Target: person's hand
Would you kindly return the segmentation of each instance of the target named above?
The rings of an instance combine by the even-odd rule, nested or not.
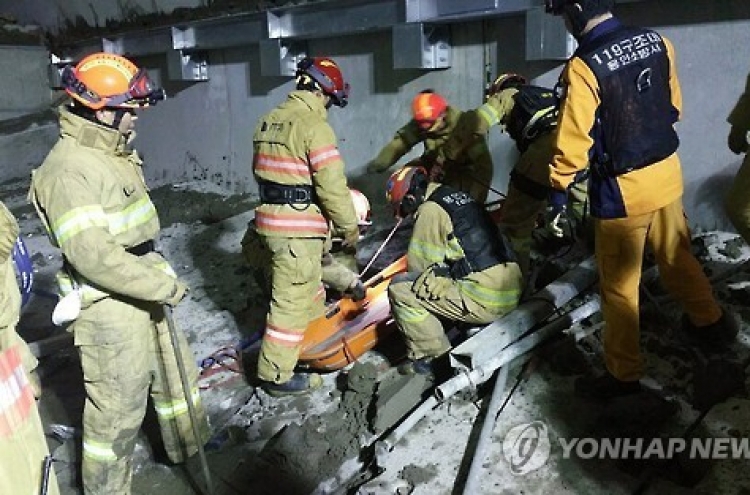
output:
[[[747,135],[747,131],[737,126],[732,126],[727,140],[729,149],[736,154],[740,154],[746,152],[748,149]]]
[[[381,162],[376,159],[374,159],[367,163],[367,173],[373,174],[385,172],[389,167],[390,169],[390,164]]]
[[[444,266],[435,264],[431,266],[421,274],[415,281],[412,286],[412,290],[418,299],[429,300],[437,300],[444,296],[454,281],[449,276],[448,268]]]
[[[357,227],[346,234],[342,242],[341,247],[342,251],[346,254],[352,255],[356,255],[357,249],[357,245],[360,238],[359,228]]]
[[[178,279],[175,279],[175,285],[173,290],[169,297],[163,302],[166,304],[173,307],[177,305],[187,294],[189,291],[189,287],[183,282]]]
[[[567,201],[567,194],[563,191],[553,190],[549,196],[547,209],[545,215],[545,227],[554,237],[561,238],[565,237],[565,229],[569,224],[566,205]]]

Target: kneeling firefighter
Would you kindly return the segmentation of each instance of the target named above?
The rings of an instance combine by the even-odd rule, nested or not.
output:
[[[487,324],[517,307],[522,288],[522,274],[513,254],[484,208],[466,193],[445,185],[429,182],[427,169],[411,163],[392,175],[386,185],[386,195],[398,219],[415,214],[414,226],[407,253],[407,272],[394,277],[388,290],[393,317],[406,340],[409,361],[398,369],[403,373],[440,374],[444,361],[435,359],[445,355],[451,346],[443,330],[440,318],[453,321],[474,324]]]

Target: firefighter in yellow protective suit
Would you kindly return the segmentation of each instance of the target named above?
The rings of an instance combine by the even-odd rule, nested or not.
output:
[[[475,324],[486,324],[514,309],[518,303],[522,288],[522,275],[511,250],[506,244],[483,206],[474,201],[469,195],[450,186],[428,182],[428,173],[422,166],[409,165],[392,174],[387,184],[387,196],[396,216],[402,218],[415,214],[414,226],[407,253],[407,272],[394,277],[388,289],[388,293],[393,317],[406,340],[409,361],[398,369],[403,373],[434,374],[439,380],[442,371],[446,369],[445,355],[451,347],[439,318]]]
[[[529,270],[532,235],[540,215],[544,211],[549,193],[549,165],[554,149],[559,101],[553,90],[527,84],[524,77],[514,73],[500,74],[487,90],[485,103],[475,110],[465,112],[465,125],[452,134],[447,143],[441,148],[437,163],[452,163],[477,136],[485,136],[492,126],[500,125],[515,142],[520,154],[510,176],[508,192],[502,206],[499,224],[510,241],[522,271],[526,275]],[[586,192],[584,184],[578,182],[571,190],[571,205],[578,222],[583,222],[585,215]],[[547,226],[552,236],[559,238],[573,234],[565,231],[558,217],[554,223],[551,218]]]
[[[562,212],[565,204],[565,191],[579,171],[590,165],[589,196],[595,231],[595,248],[605,326],[603,340],[606,373],[595,377],[582,377],[575,385],[579,393],[597,399],[606,399],[638,392],[643,371],[639,327],[639,289],[645,245],[653,250],[663,284],[684,307],[683,334],[699,345],[720,347],[734,340],[739,327],[732,315],[722,311],[713,294],[711,285],[690,249],[690,234],[682,204],[683,182],[677,150],[678,138],[674,128],[681,109],[681,97],[672,43],[654,31],[636,27],[627,27],[611,14],[613,0],[582,1],[548,0],[547,11],[564,16],[566,25],[579,42],[578,50],[565,66],[561,77],[562,95],[555,154],[551,163],[551,182],[556,191],[549,201]],[[622,57],[611,59],[612,53],[623,53]]]
[[[154,86],[147,73],[122,56],[97,52],[62,70],[62,81],[72,101],[60,107],[60,138],[39,169],[33,170],[30,198],[47,230],[51,243],[62,251],[64,266],[57,279],[62,295],[77,291],[83,307],[71,327],[81,361],[86,393],[83,417],[83,458],[82,473],[85,495],[125,495],[130,493],[133,449],[145,414],[149,395],[153,401],[167,454],[172,462],[180,463],[198,450],[174,353],[180,352],[184,363],[196,362],[183,334],[179,332],[179,349],[173,349],[163,304],[176,305],[186,293],[188,287],[178,279],[167,262],[153,247],[160,228],[156,210],[149,197],[138,155],[127,146],[132,139],[137,108],[149,106],[164,98],[163,91]],[[197,386],[198,367],[191,363],[188,372],[192,397],[203,437],[196,441],[205,443],[209,433]]]
[[[425,90],[415,96],[412,102],[412,120],[397,131],[394,137],[367,166],[368,173],[378,173],[386,171],[415,146],[421,142],[425,146],[420,163],[429,170],[432,179],[469,193],[474,199],[482,204],[486,202],[493,175],[493,162],[484,134],[471,134],[462,130],[465,125],[464,117],[465,113],[449,105],[441,95],[430,90]],[[441,148],[455,131],[471,138],[444,167],[436,163]]]
[[[349,293],[355,301],[364,299],[366,290],[356,271],[357,267],[357,261],[352,253],[345,253],[341,251],[340,246],[335,247],[336,242],[329,235],[324,243],[323,256],[321,260],[321,279],[324,286],[332,289],[341,294]],[[248,226],[241,242],[243,256],[248,264],[252,269],[256,282],[263,291],[265,296],[270,300],[271,268],[272,253],[264,246],[253,220]],[[368,199],[359,191],[355,189],[350,189],[358,221],[358,225],[361,235],[371,224],[371,211]],[[315,301],[321,303],[320,307],[313,311],[313,315],[322,315],[324,310],[322,298],[318,297]]]
[[[725,201],[725,209],[734,226],[746,242],[750,243],[750,190],[750,154],[748,154],[748,134],[750,130],[750,75],[748,75],[745,91],[741,96],[728,118],[731,128],[728,138],[728,147],[736,154],[746,153],[743,162],[738,171]]]
[[[0,391],[0,476],[0,493],[13,493],[36,494],[40,492],[44,462],[49,453],[27,368],[23,363],[25,355],[31,356],[26,343],[17,335],[16,326],[20,318],[21,298],[14,271],[11,253],[18,234],[18,225],[9,210],[0,201]],[[49,495],[58,495],[59,491],[54,471],[50,469],[47,487]]]
[[[321,265],[325,242],[333,225],[332,236],[343,238],[343,249],[355,253],[359,235],[356,216],[335,134],[327,120],[327,111],[332,104],[343,108],[347,103],[349,87],[336,63],[328,57],[304,58],[297,66],[296,88],[283,103],[259,120],[253,138],[254,147],[253,172],[258,183],[261,201],[255,212],[255,225],[264,245],[271,253],[271,301],[257,367],[257,374],[267,392],[274,396],[303,394],[320,386],[323,380],[316,374],[298,373],[294,371],[307,325],[321,307],[320,300],[324,294],[321,278]]]

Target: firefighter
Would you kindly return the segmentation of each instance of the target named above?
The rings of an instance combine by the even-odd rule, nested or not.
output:
[[[566,191],[579,172],[590,164],[589,194],[591,213],[594,218],[595,248],[605,327],[603,335],[604,356],[607,372],[595,377],[582,377],[576,384],[577,392],[602,400],[639,392],[643,365],[639,344],[639,289],[645,245],[653,251],[664,286],[684,307],[683,331],[691,340],[706,347],[726,345],[735,339],[738,327],[734,317],[720,307],[712,292],[712,288],[699,263],[690,251],[690,234],[682,204],[683,182],[677,150],[678,138],[674,128],[681,110],[681,97],[672,43],[652,30],[625,26],[611,14],[613,0],[546,0],[547,11],[564,17],[567,29],[578,39],[579,47],[563,69],[560,82],[562,97],[554,155],[551,164],[551,183],[554,189],[549,202],[560,212],[564,212]],[[623,54],[617,58],[609,57],[614,53]]]
[[[399,368],[402,373],[438,374],[445,369],[445,360],[441,359],[451,347],[443,329],[440,318],[474,324],[486,324],[509,312],[517,306],[522,287],[522,275],[511,250],[505,243],[484,207],[475,201],[466,193],[449,186],[428,181],[428,173],[424,167],[411,163],[392,174],[387,183],[387,197],[397,219],[415,215],[414,226],[407,253],[407,272],[395,276],[389,286],[388,291],[392,314],[407,343],[409,361]]]
[[[183,363],[196,363],[183,333],[179,332],[179,349],[173,349],[163,304],[175,306],[189,290],[154,247],[160,227],[156,210],[148,194],[138,154],[131,147],[138,110],[153,105],[166,96],[150,79],[147,72],[122,56],[106,53],[94,53],[62,71],[62,83],[71,100],[59,108],[60,138],[41,165],[33,171],[29,196],[47,231],[51,243],[62,251],[63,269],[56,275],[62,296],[74,290],[80,295],[82,310],[70,327],[81,362],[86,394],[83,416],[83,449],[82,476],[85,495],[130,494],[133,451],[150,395],[170,462],[181,463],[198,450],[198,442],[206,442],[209,432],[197,385],[198,369],[193,364],[188,371],[190,390],[203,438],[195,439],[175,355],[180,351]]]
[[[493,176],[493,161],[484,135],[472,135],[471,139],[447,166],[436,164],[440,149],[446,142],[452,133],[463,127],[463,112],[448,104],[444,97],[432,90],[425,90],[416,95],[411,106],[413,119],[397,131],[394,137],[367,166],[368,173],[380,173],[386,171],[415,146],[422,141],[424,149],[420,162],[430,171],[431,178],[468,193],[478,202],[485,203]]]
[[[45,458],[49,455],[48,448],[35,399],[35,395],[28,370],[28,365],[24,366],[24,356],[32,356],[26,344],[17,334],[16,327],[20,317],[21,297],[12,263],[12,250],[18,234],[18,226],[14,217],[4,204],[0,203],[0,388],[3,392],[0,396],[0,493],[40,493]],[[59,491],[54,471],[50,470],[47,487],[49,495],[58,495]]]
[[[439,154],[438,163],[451,163],[476,136],[484,136],[492,126],[499,125],[513,139],[520,154],[510,176],[508,192],[502,206],[499,224],[510,241],[523,274],[528,275],[533,231],[540,216],[545,210],[549,193],[549,164],[553,153],[559,101],[553,90],[528,84],[523,76],[513,73],[506,73],[498,76],[487,90],[485,103],[475,110],[466,112],[465,125],[452,135]],[[581,180],[572,190],[572,202],[577,222],[582,223],[585,218],[586,190]],[[571,226],[562,225],[563,217],[549,218],[545,226],[554,238],[572,237]]]
[[[253,170],[259,189],[261,203],[256,210],[255,224],[263,244],[271,253],[271,285],[272,295],[256,371],[264,389],[273,396],[303,394],[322,385],[322,379],[318,374],[294,372],[308,322],[316,317],[324,292],[321,280],[321,260],[324,254],[324,245],[331,229],[333,237],[342,237],[344,250],[354,255],[359,237],[358,223],[334,132],[327,120],[327,111],[332,106],[344,107],[347,103],[349,87],[335,61],[326,57],[304,58],[297,66],[296,89],[289,94],[288,99],[258,121],[253,138],[254,147]]]
[[[364,299],[366,290],[359,276],[355,271],[357,267],[356,257],[350,252],[346,253],[342,251],[341,244],[342,239],[333,239],[329,232],[323,249],[321,278],[324,286],[332,289],[341,294],[349,294],[356,301]],[[271,293],[271,275],[270,264],[272,256],[270,251],[264,245],[258,233],[254,221],[251,220],[241,242],[242,252],[244,259],[252,269],[256,282],[261,289],[266,299],[270,299]],[[355,208],[360,236],[372,225],[370,202],[362,192],[356,189],[350,189],[351,195]],[[323,311],[322,307],[313,312],[317,315],[322,315]],[[322,301],[322,297],[315,300]]]
[[[732,223],[746,242],[750,244],[750,199],[748,192],[750,185],[750,154],[748,154],[748,132],[750,132],[750,75],[748,75],[745,90],[727,119],[731,126],[728,138],[728,147],[735,154],[746,153],[741,167],[738,171],[725,201],[725,209]]]

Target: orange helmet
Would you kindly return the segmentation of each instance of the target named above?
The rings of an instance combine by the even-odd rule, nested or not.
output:
[[[129,60],[121,56],[109,53],[100,52],[89,55],[80,61],[75,67],[67,66],[62,71],[62,83],[65,90],[72,98],[90,109],[97,110],[107,107],[112,108],[137,108],[152,105],[166,98],[164,90],[156,86],[145,69],[140,69]]]
[[[360,230],[371,225],[372,225],[371,216],[371,207],[368,198],[360,191],[356,189],[350,188],[350,193],[354,206]]]
[[[497,76],[493,82],[485,91],[485,99],[486,99],[508,88],[516,88],[525,85],[527,81],[524,76],[514,73],[505,73]]]
[[[331,97],[333,104],[342,108],[347,105],[350,86],[344,79],[342,72],[334,60],[327,57],[306,57],[298,63],[296,76],[297,78],[297,84],[305,84],[304,77],[306,76],[310,78],[315,82],[317,87],[327,95]]]
[[[386,184],[386,198],[392,207],[395,218],[405,218],[415,211],[422,202],[424,198],[424,193],[429,179],[429,175],[426,169],[419,164],[419,160],[413,160],[390,176]]]
[[[415,96],[412,102],[412,112],[413,118],[422,130],[429,130],[442,115],[446,112],[448,105],[446,100],[440,95],[431,90],[424,90]]]

